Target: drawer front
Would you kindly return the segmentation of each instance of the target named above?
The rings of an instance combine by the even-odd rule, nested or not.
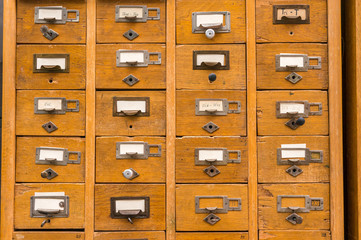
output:
[[[290,43],[286,43],[282,44],[257,44],[257,88],[260,89],[328,89],[328,65],[327,44]]]
[[[98,232],[94,233],[94,240],[111,240],[115,239],[124,240],[135,240],[139,239],[156,240],[165,240],[165,232],[157,231],[153,232]]]
[[[51,137],[47,138],[41,137],[17,137],[16,170],[16,182],[84,182],[85,166],[85,138],[73,138]]]
[[[85,43],[86,33],[86,1],[84,0],[77,1],[63,0],[61,2],[52,0],[37,0],[33,1],[21,0],[17,0],[17,42],[20,43]],[[63,9],[60,8],[51,10],[52,9],[40,8],[35,18],[35,7],[50,7],[52,6],[63,7]],[[77,18],[77,13],[71,10],[78,10],[78,20],[70,20]],[[43,26],[47,26],[47,29],[41,29]],[[55,23],[51,18],[56,18]]]
[[[84,233],[80,232],[53,232],[49,233],[43,232],[15,232],[13,235],[13,239],[16,240],[56,240],[60,239],[65,240],[83,240],[84,238]]]
[[[218,232],[208,233],[202,232],[204,233],[176,233],[176,239],[179,240],[228,240],[247,240],[248,238],[248,233],[236,232]]]
[[[231,183],[247,182],[248,178],[248,162],[247,139],[239,137],[184,137],[176,139],[176,181],[179,183]]]
[[[97,42],[102,43],[125,42],[123,43],[133,42],[137,43],[144,42],[165,42],[165,35],[166,29],[165,21],[166,15],[165,0],[129,0],[125,1],[119,0],[97,0]],[[118,10],[116,10],[117,6],[119,6]],[[128,15],[128,18],[123,17]],[[136,17],[133,20],[132,17]]]
[[[260,183],[285,182],[329,182],[330,178],[329,147],[329,137],[313,136],[311,137],[262,137],[258,138],[258,179]]]
[[[49,91],[29,90],[17,90],[16,113],[16,135],[41,135],[50,136],[48,135],[62,136],[66,135],[71,136],[84,136],[85,130],[85,91],[69,91],[53,90]],[[64,101],[66,105],[61,105]],[[35,103],[37,103],[37,107],[35,107]],[[70,100],[77,100],[75,101],[68,101]],[[53,112],[52,109],[56,109]],[[35,109],[37,110],[35,114]]]
[[[274,230],[278,229],[291,230],[319,230],[317,229],[328,230],[330,227],[330,222],[329,191],[330,185],[321,183],[319,184],[314,183],[315,184],[266,184],[258,185],[259,229],[269,229]],[[291,223],[287,218],[293,221],[296,223]],[[293,213],[290,208],[296,209]]]
[[[96,63],[96,87],[99,89],[164,89],[166,81],[165,72],[166,60],[165,45],[157,44],[150,45],[148,44],[127,44],[117,45],[114,44],[110,45],[96,45],[97,52]],[[117,65],[117,50],[127,50],[131,53],[128,54],[129,60],[133,57],[139,56],[141,59],[141,52],[130,52],[133,51],[146,51],[150,54],[146,61],[148,62],[148,66],[141,66],[129,64],[123,64],[120,66]],[[150,61],[156,61],[160,58],[162,59],[156,64],[150,64]],[[149,53],[160,53],[160,56],[155,55]]]
[[[258,135],[328,135],[328,106],[327,91],[264,91],[262,92],[257,92],[257,111],[258,131]]]
[[[16,89],[85,89],[86,68],[85,53],[85,46],[75,45],[18,45],[17,48]]]
[[[191,0],[176,0],[176,30],[177,44],[218,43],[238,43],[245,42],[246,35],[245,18],[245,0],[238,1],[236,0],[224,1],[226,0],[215,1],[197,0],[196,2]],[[208,38],[205,34],[207,30],[216,32],[213,38]],[[198,12],[209,12],[200,17],[199,16]],[[193,24],[195,28],[192,27]]]
[[[178,45],[176,48],[176,81],[177,89],[246,89],[245,49],[245,45]]]
[[[96,143],[96,182],[121,182],[126,183],[149,182],[165,182],[166,149],[165,148],[165,138],[161,137],[98,137]]]
[[[248,203],[247,184],[224,184],[220,185],[208,184],[184,184],[176,186],[176,231],[248,231]],[[213,208],[215,207],[219,208],[212,213],[206,208]]]
[[[52,184],[15,184],[15,229],[79,229],[84,228],[84,184]],[[52,218],[46,217],[47,212],[59,210],[57,209],[62,209],[60,213],[54,214]],[[50,223],[45,223],[43,227],[41,227],[42,222],[48,219],[50,219]],[[55,196],[44,196],[50,194],[58,196],[58,200]],[[59,201],[63,202],[64,206],[62,208]],[[34,217],[30,217],[32,213]]]
[[[327,42],[327,0],[296,0],[292,1],[282,0],[256,0],[256,32],[257,42]]]
[[[231,136],[246,136],[246,91],[177,91],[177,98],[176,102],[177,106],[176,120],[177,128],[177,136],[183,136],[187,135],[194,136],[208,136],[212,135]]]
[[[157,91],[144,91],[140,92],[122,91],[115,92],[107,91],[100,91],[96,93],[96,135],[126,135],[130,136],[147,134],[148,135],[165,135],[165,92]],[[122,113],[118,111],[126,111],[126,113]],[[119,109],[118,106],[118,102],[120,103]]]
[[[95,186],[95,230],[124,230],[128,231],[133,230],[165,230],[165,186],[160,184],[148,184],[144,185],[136,184],[105,184],[107,185],[100,184]],[[113,214],[115,218],[111,218],[112,212],[111,208],[112,204],[111,197],[115,202],[115,206],[119,200],[120,202],[119,206],[114,208],[113,212],[121,210],[128,210],[127,204],[132,207],[133,201],[135,206],[132,210],[141,208],[141,212],[145,213],[140,216],[127,216],[126,213],[122,214]],[[133,223],[133,224],[126,218],[129,217]],[[148,197],[148,201],[144,199]],[[148,202],[148,209],[146,206]],[[129,203],[126,201],[132,201]]]
[[[260,231],[259,234],[259,239],[262,240],[270,240],[268,239],[277,240],[291,239],[298,240],[306,239],[309,240],[330,240],[331,238],[331,234],[329,231],[325,231],[319,230],[321,231],[313,230],[315,231],[310,230],[306,231],[294,231],[286,230],[288,231],[272,230],[268,230],[266,231]]]

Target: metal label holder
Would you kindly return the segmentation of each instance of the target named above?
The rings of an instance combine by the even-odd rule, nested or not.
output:
[[[149,144],[146,142],[117,142],[116,145],[116,159],[147,159],[150,157],[161,157],[161,145],[153,144]],[[137,145],[141,144],[144,146],[143,150],[144,154],[140,154],[136,152],[127,152],[126,154],[122,154],[120,153],[120,149],[121,145],[131,145],[133,144],[137,144]],[[150,153],[150,148],[156,148],[158,149],[157,153]]]
[[[308,5],[274,5],[273,8],[273,24],[310,24],[310,6]],[[305,11],[305,16],[303,16],[298,13],[301,9]],[[282,10],[282,14],[280,17],[278,14],[279,10]]]
[[[68,164],[80,164],[81,160],[81,152],[77,151],[68,151],[68,149],[63,148],[43,147],[37,147],[36,150],[35,164],[44,165],[54,165],[65,166]],[[63,151],[63,161],[59,161],[55,158],[40,160],[40,154],[42,150],[48,150]],[[75,160],[69,160],[69,155],[71,154],[77,154],[77,159]]]
[[[230,68],[229,51],[193,51],[193,70],[229,70]],[[198,54],[202,54],[207,55],[205,54],[220,55],[224,55],[224,65],[223,65],[219,62],[202,62],[201,65],[198,65],[197,62],[197,58]]]
[[[226,196],[195,196],[195,213],[199,214],[200,213],[228,213],[228,211],[241,211],[242,204],[241,203],[241,199],[239,198],[229,198]],[[223,200],[223,204],[222,208],[212,207],[200,208],[200,200],[202,199],[221,199]],[[230,207],[230,201],[237,201],[237,206],[235,207]]]
[[[31,196],[30,203],[30,216],[33,218],[65,218],[69,217],[69,196]],[[64,208],[64,210],[55,211],[46,209],[38,210],[34,210],[36,198],[37,199],[61,199],[63,200],[62,204],[63,204],[62,208]]]
[[[206,166],[210,165],[223,166],[227,165],[229,163],[240,163],[241,161],[241,151],[237,150],[229,150],[228,152],[227,148],[195,148],[195,165],[198,166]],[[218,159],[211,159],[199,160],[199,152],[203,150],[209,150],[213,151],[215,150],[222,151],[223,153],[223,160],[221,161],[216,160]],[[237,155],[237,159],[229,159],[229,153],[236,153]]]
[[[208,29],[212,29],[217,33],[227,33],[231,31],[231,23],[230,12],[228,11],[215,11],[211,12],[193,12],[192,15],[192,32],[195,33],[204,33]],[[197,25],[197,16],[200,15],[211,15],[214,14],[220,14],[224,15],[225,21],[224,25],[215,23],[210,23],[206,25],[198,26]]]
[[[276,72],[306,72],[310,69],[311,70],[319,70],[322,68],[321,57],[317,56],[309,56],[306,54],[278,54],[275,56]],[[303,68],[302,66],[294,65],[281,66],[281,59],[282,57],[293,58],[291,57],[298,58],[303,58]],[[310,60],[317,60],[317,65],[310,65]]]
[[[116,66],[119,67],[148,67],[148,65],[161,65],[161,53],[159,52],[149,52],[146,50],[117,50],[116,53]],[[121,61],[121,54],[123,53],[143,53],[144,55],[144,60],[143,62],[133,61]],[[157,56],[157,60],[155,61],[150,61],[150,55],[155,55]]]
[[[276,104],[276,117],[279,118],[291,118],[296,116],[298,117],[302,117],[307,118],[310,116],[321,116],[322,114],[322,103],[309,103],[309,102],[305,100],[306,101],[277,101]],[[280,110],[282,102],[283,103],[293,103],[298,104],[300,103],[304,105],[304,113],[294,112],[281,113]],[[312,106],[316,106],[318,107],[318,111],[311,111],[310,108]]]
[[[34,23],[37,24],[66,24],[66,22],[79,22],[79,10],[68,10],[64,7],[60,6],[43,6],[39,7],[35,7],[34,19]],[[39,17],[40,14],[39,13],[41,9],[50,10],[58,10],[62,11],[62,18],[60,19],[53,18],[41,19]],[[70,18],[68,18],[68,13],[75,13],[76,15],[76,17],[74,19]]]
[[[150,97],[113,97],[113,116],[116,117],[132,117],[130,116],[143,117],[150,116]],[[130,101],[128,102],[137,101],[145,101],[145,112],[140,112],[142,111],[137,109],[131,110],[125,110],[118,112],[117,109],[117,102],[119,101]]]
[[[66,100],[66,98],[54,98],[50,97],[46,98],[42,97],[38,97],[34,98],[34,113],[37,114],[64,114],[67,112],[79,112],[79,100]],[[61,109],[55,109],[54,107],[50,107],[46,109],[43,109],[39,110],[39,100],[61,100]],[[71,103],[75,103],[77,107],[73,108],[68,108],[68,104]]]
[[[111,197],[110,201],[111,203],[111,218],[116,219],[128,219],[128,220],[132,218],[141,219],[149,218],[150,214],[150,198],[148,197]],[[120,211],[116,212],[116,201],[119,200],[143,200],[145,201],[144,212],[139,209],[129,210]]]
[[[160,20],[160,8],[148,8],[147,6],[143,5],[116,5],[115,10],[115,22],[130,22],[143,23],[148,21],[149,20]],[[136,14],[133,15],[129,15],[129,11],[128,13],[123,12],[123,13],[128,15],[124,15],[124,18],[120,18],[119,16],[121,9],[125,9],[128,8],[141,8],[143,13],[143,17],[139,17],[139,19]],[[156,16],[154,17],[149,17],[149,11],[156,11]]]
[[[226,99],[196,99],[195,106],[195,115],[198,116],[206,116],[210,115],[221,116],[225,116],[229,114],[239,114],[241,111],[241,102],[239,101],[229,101]],[[202,101],[217,101],[221,102],[223,111],[219,111],[216,109],[208,109],[204,111],[202,110],[200,110],[200,105]],[[229,107],[230,104],[237,104],[237,109],[233,110],[230,110]]]
[[[301,213],[308,213],[311,211],[322,211],[324,202],[323,203],[323,198],[311,198],[310,196],[306,195],[278,195],[277,198],[277,211],[280,213],[292,213],[296,212]],[[305,200],[305,207],[298,207],[294,206],[286,207],[282,207],[282,199],[285,198],[304,198]],[[316,206],[312,203],[317,202],[320,204]]]
[[[70,55],[68,54],[33,54],[33,72],[36,73],[69,73],[70,71]],[[40,69],[37,68],[37,59],[39,58],[50,58],[48,59],[55,58],[64,58],[65,60],[65,69],[60,69],[62,68],[58,65],[42,65]]]
[[[323,151],[321,150],[311,150],[308,148],[277,148],[277,164],[280,165],[308,165],[311,163],[322,163],[323,161]],[[305,158],[303,159],[296,159],[290,158],[286,159],[282,159],[282,152],[283,150],[290,151],[305,151]],[[319,154],[320,157],[317,159],[313,159],[312,157],[312,153],[316,153]]]

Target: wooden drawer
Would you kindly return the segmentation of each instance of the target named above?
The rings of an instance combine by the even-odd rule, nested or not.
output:
[[[257,89],[328,89],[328,56],[327,54],[328,48],[327,44],[292,43],[286,43],[282,44],[257,44]],[[287,64],[301,66],[296,68],[285,67]],[[298,64],[295,62],[301,60],[301,59],[305,61]],[[286,53],[293,55],[293,58],[285,54]]]
[[[103,240],[124,239],[134,239],[134,240],[138,239],[157,240],[165,240],[165,232],[159,231],[149,232],[151,231],[146,232],[142,232],[138,231],[139,232],[98,232],[94,233],[94,240]]]
[[[98,137],[96,141],[96,182],[119,182],[130,183],[147,182],[160,183],[165,182],[166,150],[165,147],[165,138],[161,137]]]
[[[232,183],[247,182],[248,178],[248,152],[247,139],[239,137],[184,137],[176,139],[176,181],[179,183]],[[218,160],[214,164],[211,159]],[[209,158],[209,162],[204,160]]]
[[[13,239],[16,240],[56,240],[60,239],[65,240],[83,240],[84,238],[84,233],[80,232],[30,232],[15,232],[13,235]]]
[[[330,188],[329,184],[317,183],[311,184],[266,184],[258,185],[259,226],[260,229],[311,230],[319,230],[317,229],[328,230],[330,227],[330,223],[329,188]],[[288,207],[298,207],[310,212],[301,212],[299,208],[294,214]],[[288,218],[295,219],[297,223],[294,224],[285,219]],[[278,210],[278,202],[280,202],[281,209]],[[302,222],[298,222],[297,218],[302,218]]]
[[[263,91],[261,92],[257,92],[257,111],[258,135],[328,135],[328,100],[326,91]],[[300,118],[300,124],[295,123],[300,117],[304,117],[304,125],[299,125],[303,122]],[[297,112],[300,114],[293,114]],[[294,129],[288,126],[294,127]]]
[[[148,184],[144,185],[138,184],[99,184],[95,186],[95,230],[153,230],[165,230],[165,186],[160,184]],[[111,210],[111,198],[119,198],[113,201],[121,201],[118,207],[115,208],[114,212],[120,208],[127,210],[122,201],[142,201],[141,204],[149,204],[149,215],[145,209],[148,209],[143,205],[140,206],[145,214],[139,217],[131,217],[131,220],[135,223],[131,224],[124,215],[119,218],[119,214],[114,216],[117,218],[111,218],[112,211]],[[143,199],[148,197],[148,201]],[[125,199],[118,199],[123,198]]]
[[[18,45],[17,48],[16,89],[85,89],[86,68],[85,53],[85,46],[77,45]],[[41,67],[56,66],[58,63],[61,69],[41,69]]]
[[[245,1],[231,0],[210,1],[202,0],[193,1],[191,0],[176,0],[176,36],[178,44],[217,43],[238,43],[245,42],[246,37],[245,16]],[[222,20],[218,21],[217,16],[202,17],[207,19],[195,24],[197,27],[195,30],[200,33],[192,33],[192,22],[193,13],[198,12],[224,12],[223,17],[222,32],[216,32],[214,38],[208,39],[204,33],[208,29],[206,28],[200,29],[199,24],[211,24],[215,25],[215,22],[221,24]],[[226,24],[228,17],[230,24]],[[196,13],[193,18],[197,18]],[[225,30],[230,28],[230,31]]]
[[[224,184],[220,185],[210,184],[184,184],[176,186],[176,231],[248,231],[248,201],[247,184]],[[223,208],[223,213],[214,212],[213,215],[204,208],[216,207]],[[213,225],[205,221],[205,219],[213,219]],[[196,211],[202,211],[202,213],[196,213]],[[229,207],[233,209],[229,211]],[[208,195],[212,198],[207,198]]]
[[[176,233],[176,239],[179,240],[241,240],[247,240],[248,238],[248,233],[236,232],[217,232],[207,233],[203,232],[201,233]]]
[[[65,0],[60,1],[50,0],[37,0],[33,1],[23,0],[17,0],[17,42],[20,43],[85,43],[86,33],[86,1],[84,0],[77,1]],[[49,18],[56,17],[58,21],[55,23],[47,22],[43,18],[42,14],[47,14],[45,10],[39,9],[39,20],[37,20],[35,24],[35,7],[49,7],[52,6],[61,6],[67,9],[64,11],[75,10],[79,11],[79,20],[74,22],[70,21],[66,21],[66,17],[64,15],[61,21],[57,14],[58,14],[63,10],[54,10],[55,14],[48,15]],[[58,34],[58,36],[52,40],[50,40],[43,36],[41,29],[44,25]],[[66,13],[68,12],[63,12],[70,19],[76,19],[76,13],[74,12]]]
[[[330,178],[329,147],[329,138],[325,136],[311,136],[309,137],[262,137],[258,138],[258,181],[262,183],[283,182],[329,182]],[[296,161],[293,164],[290,160]],[[296,162],[298,158],[300,161]]]
[[[85,91],[69,91],[53,90],[49,91],[29,90],[17,90],[16,113],[16,135],[51,135],[62,136],[66,135],[71,136],[84,136],[85,128]],[[70,112],[69,110],[77,108],[77,102],[67,102],[62,108],[66,114],[62,114],[58,113],[60,98],[62,102],[64,101],[75,100],[79,102],[78,111]],[[55,112],[50,110],[48,114],[46,110],[41,110],[35,113],[35,102],[42,102],[41,104],[38,104],[38,109],[56,108]],[[49,122],[53,123],[56,127],[52,127]],[[48,100],[42,100],[45,98],[55,98]],[[36,101],[36,98],[42,98],[38,101]],[[68,110],[64,110],[66,107]]]
[[[178,45],[176,49],[176,81],[177,89],[246,89],[245,49],[245,45]],[[207,60],[212,64],[218,61],[219,66],[206,66]]]
[[[327,0],[295,0],[291,1],[283,0],[256,0],[256,34],[257,42],[327,42]],[[295,12],[296,7],[298,9],[297,13],[298,19],[283,17],[288,14],[291,16],[296,17]],[[278,11],[280,14],[276,14],[274,19],[274,11]],[[282,15],[282,9],[285,10],[283,15]],[[295,5],[302,5],[299,7],[293,5]],[[275,8],[278,4],[279,7]]]
[[[166,81],[165,69],[166,63],[165,45],[157,44],[116,44],[110,45],[96,45],[97,52],[96,63],[96,87],[99,89],[164,89]],[[124,64],[118,67],[117,62],[117,50],[121,50],[138,51],[136,50],[147,51],[148,53],[160,53],[160,58],[162,58],[160,64],[149,64],[143,67],[139,67],[136,65],[128,65]],[[155,55],[150,55],[148,59],[151,61],[156,61],[158,57]]]
[[[84,182],[85,166],[85,138],[46,137],[17,137],[16,170],[16,182]],[[48,162],[46,159],[52,159]],[[52,160],[55,159],[55,164]]]
[[[311,230],[305,231],[301,230],[295,231],[297,230],[289,230],[285,231],[275,230],[269,230],[265,231],[260,231],[259,234],[259,239],[262,240],[271,240],[269,239],[276,240],[301,240],[305,239],[310,240],[330,240],[331,238],[331,234],[329,231],[315,230]]]
[[[166,109],[165,104],[165,92],[159,91],[143,91],[139,92],[131,91],[98,91],[96,94],[96,135],[126,135],[130,136],[139,135],[165,135],[165,113]],[[122,110],[122,108],[117,108],[117,104],[114,104],[114,100],[116,102],[120,101],[141,102],[140,107],[135,103],[130,103],[131,111],[135,111],[140,110],[140,113],[132,116],[130,111],[129,115],[122,114],[117,110]],[[130,105],[126,103],[125,105]]]
[[[15,229],[79,229],[84,228],[84,184],[43,184],[15,184]],[[31,213],[38,209],[58,209],[58,206],[54,206],[54,201],[61,201],[61,199],[56,199],[51,196],[47,197],[51,200],[47,200],[39,198],[34,198],[34,205],[32,209],[31,205],[32,197],[39,197],[39,194],[44,194],[46,193],[60,195],[63,193],[64,198],[68,197],[68,200],[63,201],[64,205],[63,210],[54,217],[47,217],[43,214],[37,213],[39,211],[35,211],[35,217],[31,217]],[[42,222],[47,219],[50,219],[50,223],[46,223],[42,228],[41,226]],[[68,206],[70,210],[66,211],[67,207]],[[67,217],[65,216],[66,212],[68,213]],[[45,206],[43,203],[47,201]]]
[[[177,127],[176,134],[179,136],[183,136],[188,135],[192,136],[196,135],[201,136],[219,135],[224,136],[246,136],[246,91],[177,91],[176,96],[177,97],[176,102],[177,107],[176,118],[176,123]],[[198,99],[199,101],[199,107],[196,106]],[[210,112],[214,110],[218,112]]]
[[[166,12],[165,1],[163,0],[105,0],[97,0],[97,42],[101,43],[128,42],[148,42],[146,43],[154,42],[158,43],[165,42],[166,29],[165,24]],[[139,12],[137,17],[128,21],[124,18],[118,18],[118,16],[124,16],[124,14],[129,14],[128,16],[134,16],[133,12],[136,13],[140,11],[149,12],[147,13],[148,18],[154,18],[154,20],[148,19],[146,16]],[[133,11],[125,8],[126,6],[131,7],[138,6],[138,10]],[[118,12],[116,12],[116,6],[121,6]],[[157,16],[157,9],[159,12],[159,16]],[[142,5],[145,9],[141,10]],[[129,30],[133,30],[133,32],[128,32]],[[127,38],[123,35],[129,36]]]

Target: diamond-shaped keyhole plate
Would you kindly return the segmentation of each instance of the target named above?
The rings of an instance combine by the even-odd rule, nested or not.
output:
[[[212,225],[216,224],[217,222],[221,220],[221,218],[216,215],[212,213],[210,214],[205,218],[203,220],[209,224]]]
[[[285,79],[294,84],[295,84],[301,80],[302,80],[302,76],[294,72],[292,72],[292,73],[288,75]]]
[[[125,79],[124,77],[123,81],[124,82],[130,86],[132,86],[139,82],[139,81],[140,80],[133,75],[132,74],[128,75]]]
[[[290,167],[285,171],[289,174],[294,177],[296,177],[302,173],[303,173],[303,170],[297,166],[295,165],[294,165]]]
[[[50,168],[47,169],[41,173],[41,176],[44,178],[48,178],[46,179],[50,180],[58,176],[58,175],[55,171]]]
[[[297,214],[295,213],[293,213],[287,217],[286,220],[291,223],[295,225],[298,224],[302,224],[303,220],[303,218]]]
[[[49,133],[50,133],[57,130],[59,128],[52,122],[50,121],[42,125],[43,128]]]
[[[133,30],[131,29],[129,30],[123,34],[124,37],[131,41],[138,37],[140,35]]]
[[[208,123],[202,127],[204,130],[210,133],[212,133],[218,130],[220,128],[215,124],[216,123],[210,122]]]
[[[220,172],[216,167],[212,165],[213,166],[210,166],[204,169],[204,171],[208,176],[213,177],[219,174],[220,174]]]
[[[292,118],[288,121],[284,124],[292,129],[295,130],[301,125],[298,125],[296,122],[297,120],[298,119],[294,117]]]

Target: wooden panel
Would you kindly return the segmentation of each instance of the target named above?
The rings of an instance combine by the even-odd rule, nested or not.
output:
[[[16,182],[84,182],[85,169],[85,140],[82,138],[59,138],[27,137],[18,137],[17,140],[16,167]],[[81,160],[80,164],[68,164],[65,166],[59,166],[51,164],[49,165],[41,165],[35,164],[36,147],[46,147],[65,148],[71,151],[77,151],[81,152]],[[41,177],[41,172],[49,168],[50,168],[56,172],[58,176],[50,180]],[[76,160],[77,155],[70,154],[70,160]]]
[[[327,91],[264,91],[262,92],[257,92],[257,111],[258,131],[258,135],[328,135],[328,108]],[[276,118],[276,101],[307,101],[310,103],[322,103],[322,116],[310,116],[305,119],[305,124],[294,130],[284,124],[291,118]],[[317,111],[317,107],[315,110],[311,106],[311,111]]]
[[[96,182],[112,182],[133,183],[148,182],[158,183],[165,182],[165,166],[166,156],[165,139],[158,137],[98,137],[96,147]],[[116,142],[133,142],[138,141],[145,142],[149,144],[160,144],[162,149],[161,153],[161,157],[150,157],[147,159],[116,159]],[[125,178],[122,174],[123,171],[130,168],[134,169],[139,175],[139,176],[131,180]],[[151,153],[156,153],[158,149],[154,148],[150,148]]]
[[[228,136],[234,136],[238,135],[245,136],[246,134],[246,95],[245,91],[177,91],[177,116],[177,136],[191,135],[192,136],[196,135],[205,136],[215,135]],[[225,116],[195,116],[195,105],[196,99],[221,99],[223,98],[229,101],[241,101],[241,113],[229,114]],[[205,125],[210,122],[214,123],[220,128],[211,134],[202,128]],[[230,104],[230,109],[235,109],[235,104]]]
[[[83,240],[84,238],[84,233],[78,232],[15,232],[13,235],[13,239],[16,240],[56,240],[60,239],[65,240]]]
[[[218,1],[196,0],[198,1],[190,0],[176,0],[176,31],[177,43],[180,44],[215,43],[238,43],[245,42],[246,35],[245,23],[246,25],[245,16],[245,0],[222,0]],[[204,33],[194,34],[192,32],[192,12],[208,12],[210,11],[229,11],[231,19],[231,32],[227,33],[217,33],[213,39],[208,39]]]
[[[143,239],[145,238],[149,240],[165,240],[165,232],[157,231],[155,232],[106,232],[95,232],[94,235],[94,240],[103,240],[124,239]]]
[[[315,230],[319,229],[326,230],[330,229],[330,205],[329,192],[330,184],[318,184],[314,183],[312,184],[263,184],[258,186],[259,219],[259,229],[281,229],[304,230]],[[303,222],[300,224],[294,225],[287,221],[286,218],[293,213],[281,213],[277,212],[277,195],[308,195],[312,198],[323,198],[323,210],[319,211],[311,211],[308,213],[297,213],[303,218]],[[297,205],[292,207],[304,207],[304,205],[300,206],[300,198],[292,199],[289,198],[282,201],[282,207],[287,207],[291,205]],[[287,202],[284,206],[283,201]]]
[[[97,52],[96,65],[96,85],[97,89],[161,89],[165,88],[166,78],[165,74],[166,58],[165,45],[155,44],[152,45],[148,44],[125,44],[121,45],[96,45]],[[161,65],[149,65],[146,67],[116,67],[116,51],[121,49],[132,50],[146,50],[149,52],[160,52],[162,57],[162,61]],[[122,80],[131,74],[140,81],[132,86],[130,86]]]
[[[247,182],[248,178],[248,153],[247,148],[248,146],[246,138],[236,137],[184,137],[176,139],[176,179],[177,183],[232,183]],[[241,163],[229,163],[225,166],[215,166],[221,173],[213,177],[208,176],[204,171],[204,169],[210,166],[195,166],[195,148],[226,148],[228,151],[233,150],[239,150],[241,153]],[[231,159],[235,159],[236,154],[230,153],[229,155]]]
[[[268,239],[277,240],[300,240],[304,239],[311,240],[330,240],[331,238],[331,233],[328,231],[302,231],[290,230],[286,231],[272,230],[268,230],[266,231],[260,231],[259,235],[259,239],[262,240],[270,240]]]
[[[141,91],[143,92],[120,91],[116,92],[112,91],[98,91],[96,94],[96,135],[126,135],[130,136],[147,134],[148,135],[165,135],[165,92],[157,91]],[[136,117],[138,116],[118,117],[113,117],[113,97],[150,97],[150,116]]]
[[[85,125],[85,91],[58,91],[54,90],[48,91],[24,90],[17,90],[16,115],[16,135],[54,135],[59,136],[63,135],[76,136],[80,136],[84,135]],[[68,100],[79,100],[79,112],[67,112],[63,115],[57,114],[34,114],[34,97],[64,97]],[[49,121],[53,122],[59,129],[49,133],[41,126]]]
[[[260,89],[328,89],[328,67],[327,44],[289,43],[282,44],[257,44],[257,88]],[[295,72],[303,77],[301,80],[295,84],[292,83],[285,79],[290,74],[295,71],[283,72],[276,72],[275,56],[282,53],[301,54],[307,54],[309,57],[314,56],[321,57],[321,70],[310,69],[306,72]],[[311,60],[310,65],[317,65],[317,60]]]
[[[131,42],[123,36],[124,33],[131,29],[140,35],[131,41],[135,43],[142,42],[150,43],[151,42],[165,42],[165,20],[166,18],[165,1],[163,0],[97,0],[97,42],[103,43],[126,42]],[[160,8],[160,20],[149,20],[145,23],[133,23],[115,22],[115,5],[144,5],[150,8]],[[152,10],[150,13],[149,11],[149,16],[155,16]]]
[[[220,185],[210,184],[183,184],[176,186],[176,227],[177,231],[246,231],[248,228],[248,202],[247,185],[243,184],[224,184]],[[212,226],[202,219],[208,216],[208,213],[196,214],[195,211],[195,196],[226,196],[229,198],[241,198],[242,210],[240,211],[230,211],[225,214],[216,213],[217,216],[221,218],[221,220]],[[218,199],[214,201],[216,199],[210,199],[210,202],[204,203],[200,202],[200,207],[215,207],[206,205],[208,204],[221,204]]]
[[[262,183],[283,182],[281,183],[290,182],[294,183],[301,182],[329,182],[329,170],[330,166],[329,159],[329,137],[311,136],[313,137],[262,137],[258,138],[258,180]],[[323,163],[311,163],[308,165],[296,165],[304,171],[299,176],[293,177],[285,171],[293,165],[277,165],[277,148],[281,148],[281,144],[306,144],[306,146],[310,151],[317,150],[323,150]]]
[[[95,187],[95,230],[161,230],[165,230],[165,186],[160,184],[143,184],[145,185],[137,184],[97,184]],[[139,196],[145,197],[145,196],[150,198],[150,217],[142,219],[132,219],[134,224],[129,223],[127,219],[113,219],[109,216],[111,212],[110,207],[111,203],[110,198],[113,197],[141,197]]]
[[[85,63],[85,46],[75,45],[17,45],[17,60],[16,85],[17,89],[84,89],[85,87],[86,68]],[[69,73],[33,73],[33,64],[34,63],[33,56],[35,54],[69,54]]]
[[[245,49],[245,45],[190,45],[192,46],[184,45],[178,45],[176,49],[176,79],[177,83],[176,85],[177,89],[219,89],[217,90],[226,89],[246,89]],[[229,70],[193,70],[193,51],[229,51]],[[213,82],[209,80],[209,74],[215,73],[217,77]]]
[[[176,235],[176,239],[179,240],[241,240],[247,240],[248,238],[248,233],[234,232],[216,232],[208,233],[202,232],[204,233],[177,233]]]
[[[295,0],[291,1],[283,0],[256,0],[256,19],[257,29],[256,27],[257,42],[327,42],[327,0]],[[310,24],[273,24],[273,6],[276,5],[310,5]]]
[[[69,0],[62,0],[60,5],[59,1],[51,0],[36,0],[32,1],[24,0],[17,0],[17,42],[20,43],[79,43],[85,43],[86,29],[86,0],[75,1]],[[61,6],[66,7],[67,10],[79,10],[79,22],[66,22],[66,24],[35,24],[34,21],[34,12],[36,6]],[[51,41],[50,41],[43,36],[39,28],[44,25],[45,25],[59,34],[60,35]],[[69,14],[69,17],[75,18],[75,14]]]
[[[15,184],[15,229],[78,229],[84,228],[84,184],[59,184],[56,183],[52,184]],[[30,218],[30,200],[31,196],[34,196],[35,192],[64,192],[66,196],[69,196],[69,217],[65,218],[52,218],[50,223],[47,223],[41,228],[41,223],[47,218]]]

